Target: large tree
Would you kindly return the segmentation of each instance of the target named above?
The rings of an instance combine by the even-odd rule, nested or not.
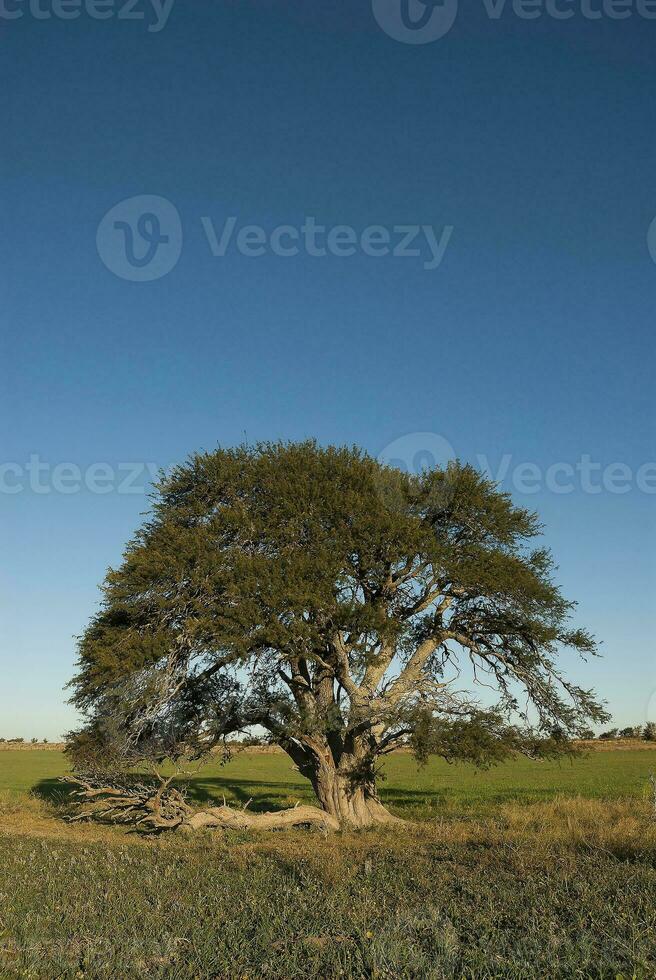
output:
[[[553,562],[547,550],[529,546],[540,530],[538,520],[471,467],[459,464],[414,475],[384,466],[356,448],[323,448],[308,442],[244,447],[194,455],[157,484],[151,516],[128,545],[120,568],[107,573],[103,606],[83,634],[73,700],[88,720],[73,742],[74,751],[90,750],[126,759],[200,756],[234,734],[261,725],[311,782],[322,808],[339,822],[361,826],[390,819],[375,790],[379,757],[406,741],[421,755],[431,752],[480,761],[513,749],[534,754],[563,745],[606,715],[591,693],[564,679],[555,662],[566,647],[585,655],[596,652],[591,635],[568,624],[572,606],[553,581]],[[498,691],[495,707],[480,707],[472,693],[477,682]]]

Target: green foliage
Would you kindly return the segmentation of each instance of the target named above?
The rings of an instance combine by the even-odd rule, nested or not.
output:
[[[648,722],[645,726],[642,734],[645,741],[653,742],[656,741],[656,723],[652,722]]]
[[[556,758],[563,755],[574,755],[574,750],[570,741],[557,729],[548,738],[515,725],[509,725],[500,711],[473,710],[456,719],[436,716],[426,711],[415,725],[410,744],[418,761],[425,764],[431,755],[438,755],[449,762],[462,761],[470,762],[481,768],[488,768],[507,759],[514,754],[521,753],[533,759]]]
[[[555,661],[566,646],[583,655],[596,653],[593,637],[568,623],[574,605],[563,597],[553,579],[553,561],[547,550],[531,546],[541,529],[536,515],[520,507],[473,468],[459,464],[413,476],[382,465],[357,448],[324,448],[308,443],[263,445],[196,454],[158,483],[151,516],[127,546],[122,566],[106,576],[103,607],[81,638],[73,701],[89,720],[71,744],[77,756],[91,753],[128,759],[199,756],[225,738],[259,724],[310,774],[327,755],[338,768],[348,757],[366,773],[374,756],[412,735],[417,745],[430,716],[433,748],[456,757],[456,741],[462,738],[464,758],[501,756],[510,747],[536,753],[538,742],[583,733],[588,723],[608,717],[590,692],[565,680]],[[486,724],[473,696],[455,692],[453,682],[463,667],[497,687],[501,696],[494,725]],[[536,717],[529,724],[527,699]]]

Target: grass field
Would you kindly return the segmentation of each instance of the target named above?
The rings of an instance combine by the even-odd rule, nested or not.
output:
[[[638,798],[647,792],[649,773],[656,770],[656,752],[628,751],[590,752],[573,760],[537,763],[521,758],[486,771],[480,771],[469,765],[451,765],[434,758],[424,767],[418,767],[410,754],[394,754],[386,759],[380,788],[383,799],[398,815],[416,819],[429,819],[445,812],[479,810],[504,802],[530,803],[549,800],[562,795],[601,799]],[[298,775],[287,755],[240,753],[226,766],[211,762],[188,780],[191,797],[200,802],[215,799],[242,803],[251,798],[253,810],[290,806],[299,800],[315,803],[309,782]],[[50,798],[63,790],[58,778],[67,771],[66,758],[60,751],[0,752],[0,792],[23,793],[33,792]]]
[[[656,766],[656,753],[637,751],[597,752],[571,762],[533,764],[521,759],[484,773],[435,761],[420,770],[407,754],[389,757],[381,793],[394,812],[413,821],[407,827],[327,836],[299,833],[259,835],[204,833],[194,837],[146,839],[115,828],[64,824],[58,800],[65,760],[57,751],[0,752],[0,978],[220,978],[293,977],[650,978],[656,977],[656,822],[648,792],[648,775]],[[214,764],[189,778],[192,796],[199,800],[225,797],[258,809],[284,806],[312,796],[284,755],[241,754],[225,767]]]

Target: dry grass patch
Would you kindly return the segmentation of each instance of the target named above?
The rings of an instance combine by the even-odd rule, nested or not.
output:
[[[466,977],[472,980],[588,977],[651,980],[656,974],[656,830],[647,801],[602,802],[579,799],[560,799],[526,806],[503,804],[487,816],[440,818],[408,826],[326,835],[290,831],[289,835],[201,832],[188,839],[176,834],[144,839],[112,827],[65,825],[42,800],[2,801],[0,812],[0,977],[29,976],[34,980],[142,978],[327,978]]]

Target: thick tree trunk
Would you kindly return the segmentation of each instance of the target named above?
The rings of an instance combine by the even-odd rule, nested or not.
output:
[[[343,768],[338,769],[321,763],[310,777],[316,794],[323,810],[343,826],[362,828],[384,823],[399,822],[383,805],[378,798],[373,779],[357,779],[352,772]]]

